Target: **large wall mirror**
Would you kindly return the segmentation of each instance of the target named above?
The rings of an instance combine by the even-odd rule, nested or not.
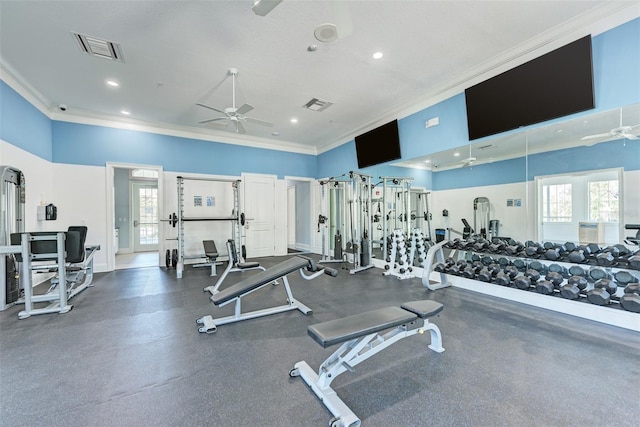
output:
[[[633,234],[623,226],[640,222],[640,138],[640,104],[633,104],[610,110],[589,114],[536,127],[484,139],[469,145],[402,162],[400,166],[431,169],[433,186],[429,200],[432,217],[431,225],[433,234],[446,230],[446,240],[460,237],[467,222],[478,233],[508,237],[524,242],[528,240],[543,242],[589,241],[607,245],[621,243],[626,235]],[[495,221],[490,228],[487,219]]]

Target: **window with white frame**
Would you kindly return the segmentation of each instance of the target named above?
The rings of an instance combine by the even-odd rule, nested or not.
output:
[[[132,178],[141,179],[157,179],[158,177],[158,171],[156,170],[144,169],[132,169],[131,172],[131,176]]]
[[[542,202],[543,222],[572,222],[572,184],[552,184],[550,185],[543,185],[542,190]]]
[[[602,222],[617,223],[619,220],[619,180],[590,181],[588,184],[589,213],[589,221],[594,222]]]

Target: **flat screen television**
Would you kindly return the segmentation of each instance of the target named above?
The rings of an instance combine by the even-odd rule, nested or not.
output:
[[[465,93],[469,139],[472,140],[591,109],[595,107],[593,76],[591,36],[589,35],[575,41],[467,89]]]
[[[381,126],[355,137],[355,143],[358,165],[359,168],[363,168],[394,160],[401,159],[400,143],[397,120],[394,120]]]

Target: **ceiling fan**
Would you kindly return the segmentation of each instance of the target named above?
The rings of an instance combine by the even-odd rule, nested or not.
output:
[[[640,123],[632,126],[622,126],[622,109],[620,109],[620,126],[612,129],[608,132],[596,134],[588,135],[581,138],[582,141],[597,139],[604,139],[608,140],[619,139],[640,140],[640,137],[633,132],[633,129],[640,127]]]
[[[272,127],[273,123],[246,116],[247,113],[255,108],[251,105],[246,103],[236,109],[235,98],[235,79],[238,73],[238,70],[234,68],[230,68],[229,73],[232,77],[232,82],[233,86],[232,90],[232,107],[225,108],[224,110],[216,108],[200,103],[196,103],[196,105],[224,114],[224,116],[197,122],[201,124],[220,122],[226,122],[225,125],[231,122],[235,127],[235,131],[242,134],[247,133],[242,123],[245,122]]]

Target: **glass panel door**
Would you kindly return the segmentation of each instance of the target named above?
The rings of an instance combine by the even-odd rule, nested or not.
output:
[[[157,184],[145,183],[133,183],[133,189],[132,193],[133,197],[133,210],[134,252],[158,251],[158,215]]]

